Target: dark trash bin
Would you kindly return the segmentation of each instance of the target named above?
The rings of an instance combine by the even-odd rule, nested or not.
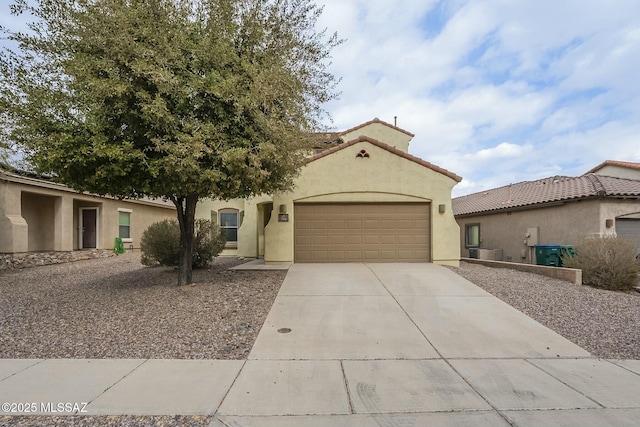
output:
[[[551,266],[555,266],[559,267],[563,266],[561,258],[567,254],[571,255],[575,255],[575,251],[571,245],[557,245],[545,244],[543,245],[535,245],[536,263],[538,265]]]

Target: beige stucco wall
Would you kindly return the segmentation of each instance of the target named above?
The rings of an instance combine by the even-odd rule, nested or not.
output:
[[[539,244],[549,244],[574,245],[587,236],[598,236],[611,234],[615,233],[615,226],[607,230],[601,208],[604,203],[600,200],[585,200],[565,203],[561,205],[541,208],[460,218],[456,218],[460,228],[460,242],[461,254],[464,258],[469,256],[469,252],[464,243],[465,224],[480,223],[481,248],[492,249],[503,249],[503,261],[534,263],[532,251],[525,243],[526,234],[529,227],[539,227]],[[521,256],[521,250],[525,250],[526,258]]]
[[[32,251],[70,251],[80,248],[79,216],[81,207],[98,207],[97,231],[98,235],[97,249],[112,249],[119,230],[119,217],[118,208],[131,210],[131,240],[124,244],[126,249],[131,245],[138,249],[143,231],[152,223],[168,218],[176,218],[175,208],[158,205],[146,202],[124,201],[78,193],[64,186],[30,178],[18,178],[14,181],[4,179],[0,181],[0,253],[16,253]]]
[[[640,218],[640,200],[633,200],[627,199],[625,200],[605,200],[601,203],[600,218],[600,224],[606,224],[606,219],[613,219],[613,226],[607,229],[605,226],[605,231],[607,234],[611,234],[615,233],[615,219],[619,217],[632,218]]]
[[[612,165],[606,165],[602,167],[602,168],[595,172],[595,174],[630,179],[636,180],[640,180],[640,170],[624,167]]]
[[[384,124],[376,122],[373,122],[352,131],[343,134],[342,139],[346,142],[356,139],[359,137],[364,135],[382,142],[386,144],[397,148],[405,152],[408,152],[409,143],[412,138],[410,135],[406,134]]]
[[[264,231],[260,225],[262,218],[260,217],[261,213],[259,206],[272,201],[272,197],[266,195],[245,199],[232,199],[227,201],[206,199],[201,200],[196,207],[196,218],[202,218],[211,220],[218,224],[218,212],[224,209],[233,209],[242,214],[242,221],[238,228],[238,248],[227,248],[222,251],[221,256],[238,256],[254,258],[262,255],[260,248],[261,241],[264,241]]]
[[[274,214],[265,231],[266,236],[265,261],[273,263],[284,263],[293,262],[294,245],[293,226],[295,220],[293,207],[296,202],[393,202],[399,201],[431,202],[432,229],[432,262],[457,266],[460,254],[459,247],[459,229],[453,217],[451,207],[451,191],[456,181],[444,175],[364,141],[345,148],[311,162],[303,168],[293,191],[273,196]],[[278,207],[285,204],[289,218],[288,222],[277,222]],[[356,158],[356,154],[363,148],[370,154],[370,158]],[[445,204],[445,213],[438,213],[438,204]]]
[[[177,213],[175,209],[161,208],[155,206],[136,203],[131,201],[109,200],[105,200],[103,203],[100,222],[102,229],[103,242],[101,242],[101,247],[105,249],[113,249],[115,240],[119,233],[119,208],[131,210],[130,216],[131,230],[131,240],[123,242],[126,250],[133,244],[134,249],[139,249],[141,237],[146,228],[153,223],[161,221],[165,219],[177,219]]]
[[[28,248],[28,228],[26,220],[21,216],[21,193],[16,187],[7,181],[0,180],[0,253],[26,252]]]
[[[28,226],[28,245],[29,251],[54,251],[55,212],[55,207],[56,197],[32,193],[23,192],[21,200],[21,213]]]

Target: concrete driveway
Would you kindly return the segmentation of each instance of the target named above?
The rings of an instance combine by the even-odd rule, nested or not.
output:
[[[218,411],[219,425],[248,426],[414,426],[427,425],[454,426],[635,425],[640,414],[640,375],[612,362],[594,359],[589,353],[444,267],[432,264],[395,264],[293,264],[246,363]]]
[[[86,402],[85,414],[172,414],[215,415],[211,427],[234,426],[466,426],[637,426],[640,415],[640,361],[602,361],[442,266],[430,264],[293,264],[247,361],[199,360],[0,360],[0,401],[5,402]]]

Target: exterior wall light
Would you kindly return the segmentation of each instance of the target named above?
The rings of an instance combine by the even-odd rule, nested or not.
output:
[[[439,204],[438,209],[440,214],[441,213],[445,213],[446,208],[445,204]]]
[[[285,212],[287,212],[287,206],[284,204],[280,204],[279,207],[278,222],[288,222],[289,220],[289,214]]]

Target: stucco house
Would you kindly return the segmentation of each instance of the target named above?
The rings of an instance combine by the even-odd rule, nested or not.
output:
[[[196,217],[211,219],[223,229],[227,237],[227,246],[223,254],[256,258],[263,257],[266,263],[281,264],[296,262],[383,262],[387,261],[424,262],[457,265],[460,257],[458,228],[451,209],[451,189],[461,180],[459,176],[408,153],[409,142],[414,135],[394,125],[375,119],[345,131],[323,135],[326,143],[320,143],[316,152],[302,169],[293,189],[286,193],[265,195],[248,199],[220,200],[205,200],[198,205]]]
[[[120,200],[113,198],[96,196],[75,191],[66,186],[28,174],[11,172],[0,168],[0,253],[10,254],[45,251],[71,251],[85,249],[113,249],[116,236],[122,238],[125,248],[139,248],[142,232],[152,223],[168,218],[176,218],[176,211],[174,205],[158,200]]]
[[[524,263],[536,263],[534,245],[545,244],[575,245],[587,236],[620,236],[634,240],[640,248],[640,179],[631,179],[636,171],[640,171],[640,164],[625,162],[608,161],[579,177],[556,176],[533,181],[527,181],[455,198],[452,202],[455,218],[460,227],[460,245],[462,257],[474,257]]]

